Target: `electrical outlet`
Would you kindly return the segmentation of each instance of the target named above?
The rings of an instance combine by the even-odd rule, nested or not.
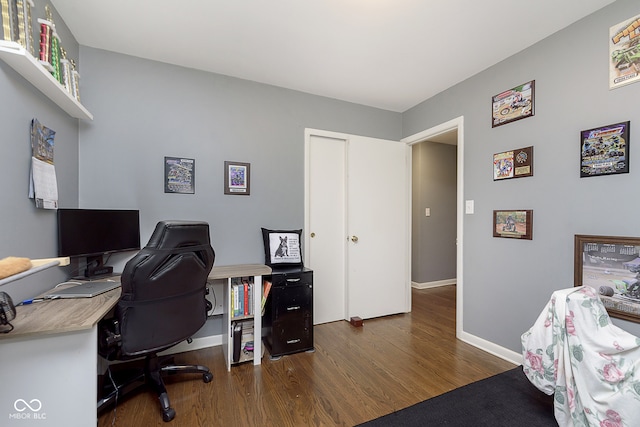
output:
[[[208,316],[221,315],[223,312],[223,283],[215,283],[208,282],[207,285],[208,292],[206,295],[206,299],[210,301],[213,308],[212,310],[208,312]]]

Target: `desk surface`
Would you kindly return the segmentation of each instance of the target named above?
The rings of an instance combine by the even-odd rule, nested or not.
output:
[[[272,269],[266,265],[256,264],[238,264],[240,265],[217,266],[214,265],[207,279],[222,279],[236,277],[267,275],[271,273]]]
[[[17,307],[15,319],[11,322],[15,329],[7,334],[0,334],[0,340],[29,337],[33,336],[71,332],[90,329],[116,305],[120,297],[121,287],[91,298],[65,299],[49,300]],[[208,277],[210,279],[222,279],[232,277],[241,277],[271,274],[271,268],[265,265],[255,264],[241,264],[226,266],[214,266]]]
[[[91,298],[64,299],[48,300],[27,305],[16,307],[16,318],[11,322],[14,327],[14,331],[4,334],[0,334],[0,340],[19,338],[27,338],[32,336],[63,333],[90,329],[112,309],[118,301],[121,293],[121,288],[117,288]]]

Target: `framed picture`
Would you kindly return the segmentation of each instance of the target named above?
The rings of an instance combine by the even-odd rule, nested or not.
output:
[[[629,173],[629,148],[630,122],[628,121],[581,131],[580,136],[580,144],[581,162],[580,177],[586,177],[607,175],[625,173]]]
[[[224,194],[233,195],[250,195],[250,163],[226,161],[224,163],[225,174],[224,177]]]
[[[517,239],[532,240],[532,232],[533,210],[493,210],[493,237],[515,238]]]
[[[527,147],[494,154],[493,159],[493,177],[494,181],[498,180],[523,177],[533,176],[533,147]]]
[[[535,80],[533,80],[505,91],[492,97],[492,128],[525,118],[534,116],[535,112]]]
[[[609,28],[609,88],[614,89],[640,80],[640,42],[638,38],[640,34],[640,15],[637,15]]]
[[[175,157],[164,157],[164,193],[170,193],[195,194],[195,160],[191,159]]]
[[[600,298],[607,310],[610,316],[640,323],[640,237],[625,237],[582,235],[575,235],[574,242],[574,286],[586,285],[592,287],[600,294]]]

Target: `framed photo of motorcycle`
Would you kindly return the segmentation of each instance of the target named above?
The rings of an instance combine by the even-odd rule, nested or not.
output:
[[[502,92],[492,97],[492,127],[496,127],[522,119],[534,116],[535,112],[535,80],[533,80]]]
[[[526,240],[532,240],[533,210],[493,210],[493,237],[512,238]]]

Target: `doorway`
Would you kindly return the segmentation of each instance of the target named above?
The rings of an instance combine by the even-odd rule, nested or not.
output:
[[[449,121],[405,138],[401,141],[411,146],[426,141],[434,141],[446,136],[449,141],[454,132],[456,136],[455,141],[457,145],[456,156],[456,268],[456,336],[460,338],[463,331],[463,291],[464,287],[463,268],[463,230],[465,209],[464,196],[464,133],[463,128],[464,120],[463,115]]]
[[[424,141],[412,145],[412,231],[411,235],[412,245],[412,266],[411,279],[413,288],[423,289],[456,284],[456,208],[456,169],[457,131],[455,129]]]

